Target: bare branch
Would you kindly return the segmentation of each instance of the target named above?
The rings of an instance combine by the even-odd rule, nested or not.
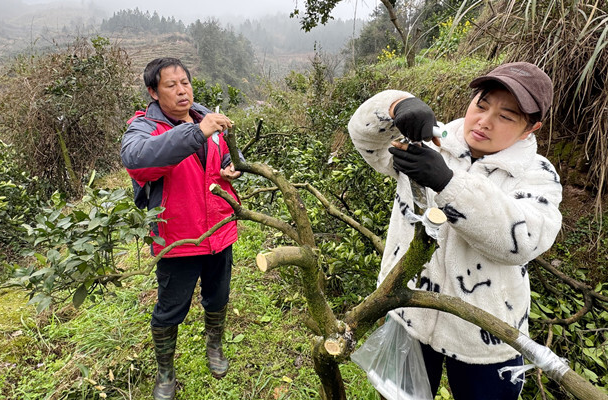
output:
[[[255,136],[241,149],[243,154],[246,154],[249,148],[258,141],[259,141],[262,127],[263,123],[263,119],[261,118],[258,122],[258,123]]]
[[[541,265],[544,269],[551,273],[574,289],[584,293],[588,292],[590,296],[602,302],[608,303],[608,297],[596,292],[593,288],[571,277],[560,271],[545,260],[541,257],[537,257],[534,261]]]
[[[232,215],[219,222],[198,238],[194,239],[184,239],[176,241],[167,246],[148,263],[147,267],[142,270],[138,270],[122,274],[113,274],[97,276],[94,281],[104,284],[113,281],[121,281],[130,277],[140,275],[149,275],[152,271],[159,260],[166,254],[174,248],[186,244],[194,244],[198,246],[201,242],[208,238],[220,228],[230,222],[235,221],[238,219],[236,215]]]
[[[282,232],[295,241],[299,243],[300,239],[297,231],[291,226],[282,220],[260,213],[249,210],[241,206],[230,194],[225,191],[217,184],[210,185],[210,190],[212,193],[221,197],[228,202],[235,212],[238,219],[243,220],[249,220],[263,224],[274,228]]]
[[[559,318],[555,318],[550,320],[542,320],[538,322],[545,324],[549,324],[568,325],[577,322],[589,312],[593,307],[593,299],[588,291],[584,291],[583,294],[585,302],[583,307],[573,315],[571,317],[563,319]]]
[[[344,222],[355,229],[371,241],[378,254],[383,254],[384,250],[384,244],[381,238],[352,218],[342,212],[327,200],[327,198],[322,195],[321,192],[308,183],[303,186],[317,198],[326,209],[329,214]]]

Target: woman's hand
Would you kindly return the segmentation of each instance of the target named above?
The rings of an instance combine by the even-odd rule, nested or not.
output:
[[[430,148],[424,144],[419,145],[415,144],[404,145],[398,142],[393,142],[394,147],[389,148],[389,152],[393,155],[393,166],[395,170],[405,174],[410,178],[422,186],[431,188],[438,193],[449,183],[453,176],[453,172],[446,164],[440,153]]]
[[[392,112],[395,125],[404,136],[413,142],[430,141],[433,137],[433,127],[436,123],[436,119],[432,110],[426,103],[415,97],[410,97],[402,100],[391,106],[389,114]]]

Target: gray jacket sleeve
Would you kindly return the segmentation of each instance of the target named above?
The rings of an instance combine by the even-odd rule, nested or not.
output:
[[[179,125],[160,135],[152,136],[151,134],[156,128],[156,123],[141,117],[133,121],[125,133],[122,140],[121,155],[122,161],[126,168],[135,169],[172,166],[176,165],[199,149],[206,140],[198,124],[184,123]]]

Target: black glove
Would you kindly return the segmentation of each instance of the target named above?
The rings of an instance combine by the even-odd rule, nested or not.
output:
[[[393,147],[389,148],[389,152],[394,155],[393,162],[393,166],[396,170],[405,174],[416,182],[422,186],[428,187],[437,192],[441,192],[453,177],[453,172],[446,164],[442,156],[436,151],[423,144],[419,146],[411,143],[406,151]]]
[[[433,127],[436,123],[436,119],[434,114],[430,107],[418,98],[412,97],[403,100],[396,104],[393,110],[394,116],[394,123],[401,133],[411,141],[415,142],[419,142],[423,140],[431,140],[433,136]]]

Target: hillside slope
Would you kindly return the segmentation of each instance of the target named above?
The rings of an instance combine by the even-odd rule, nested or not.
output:
[[[184,64],[189,68],[193,76],[197,76],[199,70],[197,53],[189,35],[178,33],[170,33],[166,34],[149,36],[113,35],[108,36],[111,42],[118,45],[127,52],[131,60],[134,71],[142,73],[147,63],[155,58],[162,57],[173,57],[181,59]]]

